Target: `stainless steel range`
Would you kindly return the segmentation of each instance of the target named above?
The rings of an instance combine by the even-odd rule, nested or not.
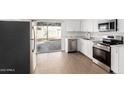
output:
[[[93,61],[103,68],[108,71],[110,71],[111,70],[110,66],[111,68],[111,45],[114,45],[123,44],[123,39],[122,35],[121,38],[117,38],[108,36],[108,38],[104,38],[102,42],[95,43],[93,46],[93,59],[94,57]]]

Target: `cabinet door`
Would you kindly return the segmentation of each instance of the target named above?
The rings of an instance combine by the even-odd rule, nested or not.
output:
[[[119,32],[124,32],[124,19],[118,19],[118,28]]]
[[[99,32],[98,27],[98,23],[99,19],[94,19],[93,22],[93,32]]]
[[[93,49],[92,50],[93,44],[93,42],[89,40],[88,43],[88,57],[92,59]]]
[[[112,47],[111,50],[111,69],[114,73],[118,73],[119,69],[118,67],[119,63],[118,65],[119,61],[119,59],[118,61],[119,57],[118,48],[116,47]]]
[[[120,74],[124,74],[124,46],[120,47],[119,48],[119,53],[118,51],[119,55],[119,64],[118,69],[119,67],[119,72]]]
[[[93,32],[94,20],[95,19],[89,19],[88,22],[88,27],[87,25],[88,29],[88,32]]]
[[[77,42],[77,50],[80,51],[81,51],[81,45],[82,47],[81,43],[81,39],[78,39]]]
[[[80,39],[80,52],[83,53],[84,53],[84,40],[82,39]]]
[[[84,19],[82,20],[81,21],[81,25],[80,23],[81,27],[81,31],[84,32],[85,32],[85,19]]]
[[[83,54],[87,55],[87,51],[88,47],[87,49],[87,44],[86,40],[82,39],[83,43]]]
[[[69,20],[67,21],[66,21],[65,25],[66,23],[66,31],[80,31],[80,21],[78,20]]]
[[[88,32],[88,19],[84,19],[83,24],[83,28],[84,32]]]
[[[88,41],[90,40],[85,40],[85,49],[84,47],[85,51],[85,55],[89,57],[89,42]]]
[[[87,56],[92,59],[92,52],[93,42],[89,40],[79,39],[78,42],[78,51],[79,51]]]
[[[93,32],[94,20],[95,19],[84,19],[82,23],[84,23],[80,26],[82,27],[83,25],[83,30],[86,32]]]
[[[93,42],[89,40],[85,40],[84,47],[84,51],[85,49],[84,53],[85,55],[92,59],[92,53],[93,49],[92,51],[93,43]]]
[[[91,29],[90,25],[91,27],[91,23],[89,19],[84,19],[82,20],[81,21],[81,31],[86,32],[91,32],[89,30]]]
[[[98,27],[99,19],[84,19],[82,20],[81,21],[81,31],[88,32],[98,32]]]

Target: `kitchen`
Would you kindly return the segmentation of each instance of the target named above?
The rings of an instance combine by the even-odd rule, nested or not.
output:
[[[124,59],[123,55],[124,51],[124,47],[122,43],[122,39],[124,36],[124,23],[123,2],[116,0],[103,0],[105,1],[97,0],[36,0],[20,0],[22,1],[14,0],[2,0],[1,2],[0,29],[0,82],[1,92],[7,93],[11,92],[18,93],[26,92],[31,93],[35,92],[40,93],[56,93],[60,92],[65,93],[97,93],[101,92],[103,93],[108,92],[112,93],[119,92],[123,92],[124,76]],[[113,28],[108,22],[112,21],[114,20],[118,22],[114,28],[118,28],[114,31],[109,30]],[[118,44],[116,45],[109,45],[111,44]],[[106,61],[102,59],[108,59]]]
[[[99,19],[85,19],[81,21],[80,22],[80,29],[82,30],[76,29],[76,31],[72,31],[71,29],[68,29],[68,34],[66,42],[68,46],[70,44],[67,42],[69,39],[73,40],[73,39],[77,40],[77,51],[81,52],[82,53],[92,60],[94,62],[104,69],[110,72],[115,73],[124,73],[123,64],[123,53],[124,49],[123,42],[123,35],[124,37],[123,28],[124,20],[122,19],[103,19],[105,20]],[[76,47],[74,45],[74,44],[70,46]],[[66,49],[67,51],[65,52],[68,52],[68,47]],[[76,33],[77,35],[74,34]]]
[[[59,21],[54,19],[54,21],[55,21],[60,22],[62,27],[62,33],[61,38],[62,36],[61,44],[61,48],[62,52],[61,53],[65,53],[68,55],[74,54],[77,55],[79,55],[75,53],[78,53],[83,54],[82,57],[84,56],[91,60],[92,62],[96,64],[101,68],[110,73],[123,73],[123,71],[124,71],[122,66],[123,64],[121,55],[124,55],[118,51],[123,51],[123,38],[124,34],[123,29],[124,20],[122,19],[59,19]],[[42,63],[42,66],[39,66],[40,70],[36,70],[36,72],[34,73],[62,73],[63,69],[62,69],[58,67],[60,66],[56,67],[49,63],[52,59],[48,61],[47,67],[45,67],[43,61],[37,62],[40,64],[40,62]],[[102,51],[104,52],[98,50],[99,45],[100,45],[102,48],[109,48],[109,52],[110,53]],[[55,53],[55,56],[54,55],[51,57],[55,57],[55,59],[53,62],[54,65],[54,61],[57,61],[59,64],[60,59],[57,58],[57,53]],[[51,55],[53,55],[49,53],[49,56],[47,54],[42,56],[42,55],[37,59],[42,60],[43,56],[47,56],[49,60],[51,58],[48,57]],[[69,71],[71,72],[63,72],[65,73],[78,73],[78,70],[77,72],[75,71],[73,72]],[[101,46],[105,43],[109,44],[106,46]],[[79,71],[81,73],[85,73],[85,72],[86,71]],[[48,19],[47,21],[53,21],[53,20]],[[56,68],[56,71],[55,71],[52,69]],[[86,73],[89,73],[91,71],[87,71]],[[97,55],[97,52],[99,52],[99,55]],[[100,55],[105,55],[103,56],[98,56]],[[50,68],[47,68],[49,67],[48,65],[50,65]],[[47,63],[46,59],[44,60]],[[57,70],[61,70],[60,72],[58,71]],[[72,59],[74,58],[70,58],[70,60]],[[96,73],[98,72],[94,72],[92,73]],[[99,62],[102,61],[104,62]],[[84,64],[79,64],[82,65]],[[82,68],[84,67],[79,67]],[[101,44],[102,42],[103,44]],[[120,47],[121,45],[121,49]],[[103,49],[105,50],[107,49]],[[58,55],[60,55],[59,53]],[[62,54],[64,55],[66,54]],[[55,64],[57,64],[56,62]],[[76,64],[78,64],[77,62]],[[51,71],[53,70],[53,72]],[[45,69],[42,69],[43,68]]]
[[[0,73],[14,73],[20,74],[24,73],[41,74],[104,74],[112,73],[123,74],[124,72],[124,68],[123,70],[124,65],[123,60],[124,44],[124,19],[39,19],[35,20],[4,20],[0,21],[0,28],[3,31],[1,35],[1,42],[5,42],[1,48],[1,49],[5,49],[6,47],[6,51],[2,51],[1,54],[4,58],[1,57],[1,68]],[[61,51],[57,51],[46,53],[37,53],[37,38],[36,36],[38,27],[40,27],[36,24],[41,24],[41,23],[46,25],[46,21],[50,26],[52,24],[61,26]],[[16,55],[11,55],[9,51],[13,51],[14,50]],[[6,36],[10,37],[14,37],[11,39],[6,39]],[[20,35],[19,34],[21,30],[23,30]],[[14,41],[14,45],[13,47],[13,43],[9,43]],[[11,49],[7,48],[11,45]],[[16,47],[16,51],[12,48]],[[7,61],[4,57],[8,57]],[[21,43],[20,43],[16,40],[20,40]],[[22,64],[21,60],[25,61]],[[8,33],[10,33],[11,31],[11,35],[7,34]],[[8,32],[6,34],[5,31],[7,31]],[[3,53],[5,54],[3,56],[2,53]],[[16,63],[16,61],[18,62],[20,63]],[[9,71],[7,72],[7,70],[11,70]],[[4,63],[2,63],[3,60]],[[3,46],[6,45],[8,46]],[[26,53],[25,55],[23,54]]]

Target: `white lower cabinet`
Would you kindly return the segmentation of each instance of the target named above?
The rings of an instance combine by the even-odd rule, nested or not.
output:
[[[124,74],[124,46],[114,46],[112,47],[111,48],[111,69],[114,73],[123,74]]]
[[[87,56],[92,59],[92,52],[93,42],[91,40],[79,39],[78,40],[78,51],[79,51]]]
[[[114,73],[118,73],[119,68],[118,70],[119,63],[118,61],[120,61],[118,59],[120,58],[118,57],[119,55],[118,51],[119,53],[118,48],[119,47],[112,47],[111,50],[111,69]]]
[[[118,59],[119,61],[119,72],[120,74],[124,74],[124,45],[123,47],[119,47],[119,55]]]
[[[88,57],[92,59],[93,57],[93,42],[90,40],[89,39],[88,46]]]

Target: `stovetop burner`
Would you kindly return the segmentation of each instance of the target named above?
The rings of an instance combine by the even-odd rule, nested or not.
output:
[[[108,46],[113,45],[123,44],[123,40],[112,39],[108,38],[104,38],[102,42],[101,44],[100,42],[100,44]]]
[[[111,44],[104,43],[100,42],[99,44],[107,46],[110,46]]]
[[[98,43],[105,46],[116,45],[123,44],[121,43],[106,43],[100,42]]]

